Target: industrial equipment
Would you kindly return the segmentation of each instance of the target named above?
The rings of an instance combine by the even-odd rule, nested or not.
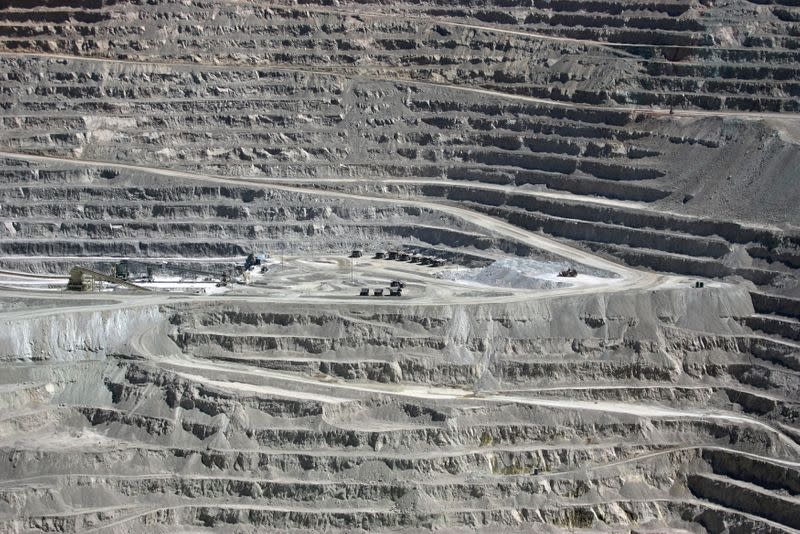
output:
[[[244,266],[244,270],[249,270],[251,267],[261,265],[262,260],[254,254],[250,253],[245,260]]]
[[[85,267],[75,266],[70,271],[69,279],[67,289],[73,291],[94,291],[96,282],[106,282],[124,287],[141,291],[149,291],[149,289],[139,286],[126,280],[126,279],[102,273]],[[115,267],[114,272],[118,272]]]
[[[145,269],[148,282],[153,280],[154,272],[158,271],[162,271],[178,273],[185,273],[204,276],[217,281],[218,285],[225,286],[230,278],[229,272],[212,272],[190,267],[185,267],[172,264],[166,262],[162,263],[148,262],[140,260],[127,259],[121,261],[116,264],[115,269],[120,265],[124,265],[124,271],[129,279],[135,265]],[[252,261],[257,258],[253,257]]]
[[[123,260],[113,265],[112,274],[115,278],[123,279],[127,279],[129,275],[129,266],[127,260]]]

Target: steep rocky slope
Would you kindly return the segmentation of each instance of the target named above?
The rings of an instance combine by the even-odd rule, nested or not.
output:
[[[522,531],[534,528],[617,528],[637,524],[718,531],[717,526],[778,533],[795,526],[799,446],[791,426],[797,422],[798,361],[787,344],[750,334],[731,316],[752,313],[746,291],[710,290],[687,301],[682,289],[653,293],[562,299],[523,304],[388,308],[362,305],[312,308],[295,303],[267,313],[260,304],[193,304],[125,311],[76,314],[70,325],[55,317],[5,323],[4,336],[47,348],[37,363],[6,364],[4,401],[11,415],[5,419],[3,502],[6,529],[138,529],[143,525],[190,524],[197,528],[364,529],[404,527]],[[74,338],[48,338],[38,326],[45,323],[70,332],[100,321],[100,316],[126,327]]]

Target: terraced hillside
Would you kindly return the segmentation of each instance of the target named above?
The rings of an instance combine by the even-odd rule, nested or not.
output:
[[[452,2],[91,1],[29,0],[0,3],[0,408],[0,530],[13,532],[70,531],[475,531],[800,532],[800,179],[800,9],[793,1],[599,0],[500,0]],[[66,275],[75,264],[105,272],[122,258],[217,272],[253,252],[270,252],[269,271],[204,294],[163,289],[66,294]],[[379,287],[396,278],[408,286],[401,298],[356,298],[361,286]],[[409,261],[378,260],[372,254],[392,249],[412,255]],[[344,259],[354,249],[366,251],[362,259]],[[556,274],[575,267],[576,279]],[[444,268],[421,258],[446,259]]]

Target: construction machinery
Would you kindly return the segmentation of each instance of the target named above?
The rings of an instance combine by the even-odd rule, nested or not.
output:
[[[111,275],[101,275],[109,278],[109,282],[116,283],[130,279],[137,273],[141,276],[142,271],[146,272],[145,281],[154,282],[154,273],[158,271],[190,275],[199,275],[216,282],[217,287],[226,286],[231,279],[230,271],[210,271],[200,268],[186,267],[164,262],[160,263],[135,259],[125,259],[119,261],[112,266]],[[235,267],[236,272],[243,277],[257,266],[261,266],[261,273],[266,273],[269,269],[264,263],[268,255],[258,255],[251,253],[245,258],[244,263]],[[83,286],[76,275],[75,282],[70,284],[72,290]],[[93,279],[100,280],[101,278],[93,274]],[[81,267],[85,271],[97,272]],[[135,287],[143,289],[139,286]]]
[[[99,272],[85,267],[75,266],[70,271],[67,289],[73,291],[80,291],[87,292],[96,290],[96,282],[105,282],[140,291],[150,291],[148,289],[130,282],[124,278]],[[114,268],[114,274],[121,272]],[[125,274],[126,279],[128,274]]]
[[[374,288],[372,291],[372,296],[380,297],[385,296],[393,296],[397,297],[402,296],[402,290],[406,285],[400,281],[392,281],[389,288]],[[359,296],[370,296],[370,288],[361,288],[360,291]]]
[[[159,271],[164,271],[185,274],[201,275],[217,281],[218,284],[226,285],[230,278],[229,272],[212,272],[194,268],[178,266],[173,264],[148,262],[137,260],[126,259],[119,262],[114,265],[114,272],[117,278],[127,279],[131,276],[132,270],[132,266],[139,266],[145,270],[147,280],[152,282],[154,278],[154,272]],[[246,265],[248,260],[244,260]]]
[[[255,255],[256,254],[251,253],[246,257],[244,264],[244,270],[248,270],[255,266],[260,266],[263,260]]]
[[[577,277],[577,270],[571,267],[570,268],[560,271],[558,275],[560,277]]]
[[[112,276],[119,279],[123,279],[127,280],[129,273],[129,269],[127,261],[124,261],[114,264],[112,271]]]
[[[402,296],[402,291],[405,287],[405,283],[399,280],[394,280],[390,282],[389,296],[393,296],[398,297]]]

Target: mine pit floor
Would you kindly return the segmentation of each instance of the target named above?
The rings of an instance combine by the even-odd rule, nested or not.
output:
[[[623,278],[592,269],[573,278],[559,277],[558,273],[565,263],[530,259],[499,260],[484,268],[467,268],[456,265],[433,267],[416,263],[368,258],[349,258],[338,256],[287,256],[269,259],[264,264],[269,270],[263,274],[258,266],[246,274],[247,282],[233,282],[221,287],[210,278],[157,275],[151,282],[135,274],[129,280],[156,293],[259,296],[290,300],[313,298],[377,301],[386,300],[448,302],[465,298],[500,297],[518,295],[530,295],[555,289],[589,290],[593,288],[613,286],[622,282]],[[82,299],[86,294],[66,291],[67,276],[1,271],[0,285],[8,290],[69,294]],[[106,283],[98,284],[94,293],[119,296],[133,294],[129,288],[118,288]],[[401,297],[388,297],[390,282],[400,280],[406,284]],[[360,288],[370,288],[370,297],[359,296]],[[374,289],[384,289],[384,296],[378,297],[372,294]]]

